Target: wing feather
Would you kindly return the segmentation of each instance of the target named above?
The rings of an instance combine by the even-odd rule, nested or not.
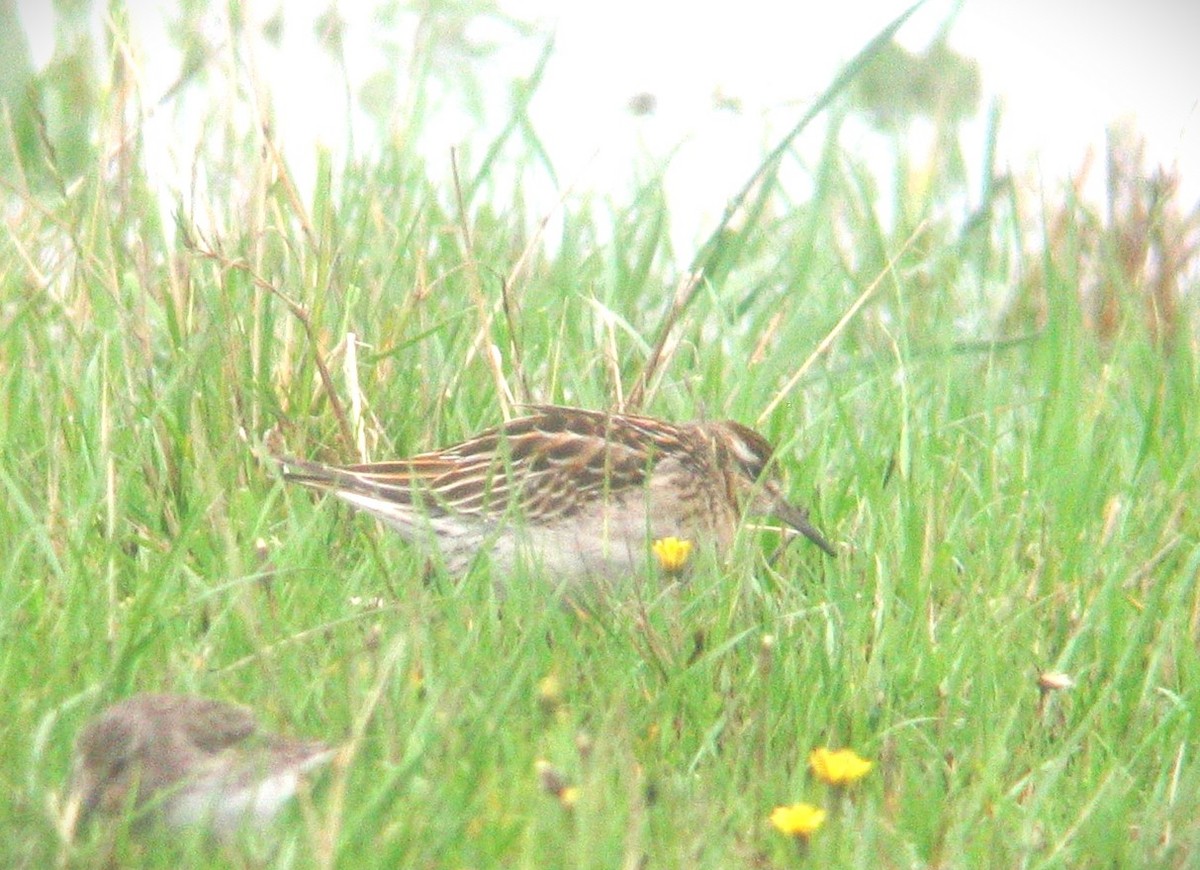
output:
[[[569,516],[596,500],[617,498],[641,489],[661,456],[680,454],[679,430],[648,418],[541,405],[532,407],[533,413],[485,431],[461,444],[405,459],[334,467],[304,460],[284,459],[284,476],[291,481],[336,495],[351,503],[396,522],[398,514],[420,507],[431,514],[474,516],[487,521],[497,520],[514,507],[528,520],[541,521]]]

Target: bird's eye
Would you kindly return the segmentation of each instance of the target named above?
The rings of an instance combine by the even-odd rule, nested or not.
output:
[[[730,446],[734,456],[746,475],[752,480],[757,481],[764,471],[772,455],[772,450],[768,442],[754,431],[739,424],[731,423],[732,435]]]
[[[742,464],[746,473],[752,480],[757,481],[761,478],[765,470],[766,464],[763,460],[756,460],[756,461]]]

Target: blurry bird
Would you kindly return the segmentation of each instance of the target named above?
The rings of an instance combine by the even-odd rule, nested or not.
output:
[[[80,826],[97,814],[114,815],[130,809],[141,823],[154,818],[173,826],[208,825],[221,837],[230,835],[244,825],[265,825],[295,793],[302,775],[329,762],[335,751],[318,741],[287,738],[261,731],[251,710],[214,700],[189,695],[137,694],[106,709],[84,727],[76,741],[70,796]]]

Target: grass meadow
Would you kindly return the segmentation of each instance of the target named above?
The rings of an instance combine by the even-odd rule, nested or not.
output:
[[[875,132],[902,156],[884,177],[839,142],[839,129],[865,115],[853,86],[887,39],[838,72],[811,108],[828,141],[817,162],[801,160],[788,138],[747,173],[726,221],[696,250],[673,250],[661,177],[651,174],[625,197],[570,197],[547,220],[492,179],[552,165],[518,99],[501,134],[458,151],[456,173],[430,166],[413,144],[435,109],[416,99],[405,135],[384,137],[370,161],[321,160],[312,192],[301,192],[270,133],[236,119],[256,106],[249,86],[222,94],[233,106],[210,117],[200,202],[172,204],[139,151],[140,109],[114,49],[88,95],[81,138],[52,105],[52,78],[28,115],[7,115],[0,304],[0,864],[11,867],[88,866],[761,868],[1190,867],[1200,862],[1200,598],[1200,374],[1195,313],[1197,210],[1172,199],[1169,178],[1138,166],[1136,145],[1113,138],[1111,206],[1075,199],[1069,178],[1037,188],[962,149],[955,120],[935,117],[936,143],[912,154],[901,130]],[[375,521],[281,484],[264,457],[270,445],[323,461],[394,457],[450,443],[496,423],[526,400],[605,408],[632,406],[671,420],[721,416],[757,426],[775,445],[790,492],[842,551],[836,560],[797,540],[771,561],[781,537],[769,521],[748,522],[729,561],[698,560],[685,582],[633,577],[627,594],[582,610],[562,605],[553,578],[531,576],[499,598],[484,568],[455,583]],[[75,732],[98,709],[135,691],[190,691],[252,706],[270,728],[347,743],[348,750],[272,832],[218,848],[198,834],[140,836],[115,822],[65,836],[60,817]],[[874,763],[860,783],[837,791],[812,776],[810,751],[848,747]],[[800,801],[826,809],[825,824],[804,843],[773,828],[771,811]],[[413,64],[406,88],[432,87],[438,68]],[[209,55],[180,89],[203,94]],[[780,180],[784,172],[810,181],[804,197]],[[472,88],[469,75],[438,86]]]

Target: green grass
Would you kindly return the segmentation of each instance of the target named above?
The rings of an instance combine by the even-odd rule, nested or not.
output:
[[[552,577],[514,583],[502,602],[482,570],[459,583],[425,575],[421,557],[373,521],[281,486],[258,457],[269,429],[296,455],[352,459],[359,436],[375,458],[446,444],[502,419],[501,380],[520,398],[611,408],[641,375],[692,253],[668,250],[669,216],[656,183],[602,207],[567,203],[555,249],[538,244],[524,202],[492,202],[483,166],[540,167],[548,160],[523,114],[500,141],[478,141],[455,181],[428,173],[405,139],[390,139],[371,163],[323,164],[311,201],[293,197],[258,140],[233,128],[215,162],[237,178],[195,209],[225,227],[218,235],[186,212],[169,228],[136,146],[119,166],[99,147],[78,178],[61,178],[48,150],[4,182],[10,218],[0,248],[0,864],[23,867],[117,865],[415,867],[1186,867],[1200,859],[1200,771],[1197,767],[1200,387],[1193,320],[1166,342],[1142,327],[1138,287],[1122,284],[1120,329],[1104,338],[1085,324],[1087,209],[1045,202],[1019,187],[1002,188],[973,224],[954,210],[965,192],[955,172],[935,173],[919,199],[904,180],[873,177],[830,139],[810,199],[797,203],[775,184],[772,161],[748,216],[695,255],[706,277],[673,324],[670,356],[652,379],[646,411],[672,419],[726,416],[757,426],[777,444],[792,493],[845,552],[835,561],[798,542],[770,566],[776,536],[748,530],[729,564],[702,563],[680,588],[648,580],[636,594],[581,615],[555,602]],[[141,689],[195,692],[251,705],[273,729],[352,742],[355,750],[269,838],[231,851],[102,828],[65,845],[54,830],[77,728],[104,705]],[[765,821],[779,803],[836,801],[806,770],[815,746],[850,746],[876,763],[801,855]],[[757,417],[874,282],[879,285],[783,402]],[[580,794],[572,811],[547,793],[534,770],[548,760]],[[1070,220],[1059,247],[1022,216],[1041,207]],[[1068,673],[1075,688],[1040,696],[1042,671]],[[896,188],[896,215],[877,217],[877,184]],[[362,341],[353,380],[344,371],[346,333]],[[303,306],[311,333],[280,294]],[[973,158],[945,153],[931,167]]]

